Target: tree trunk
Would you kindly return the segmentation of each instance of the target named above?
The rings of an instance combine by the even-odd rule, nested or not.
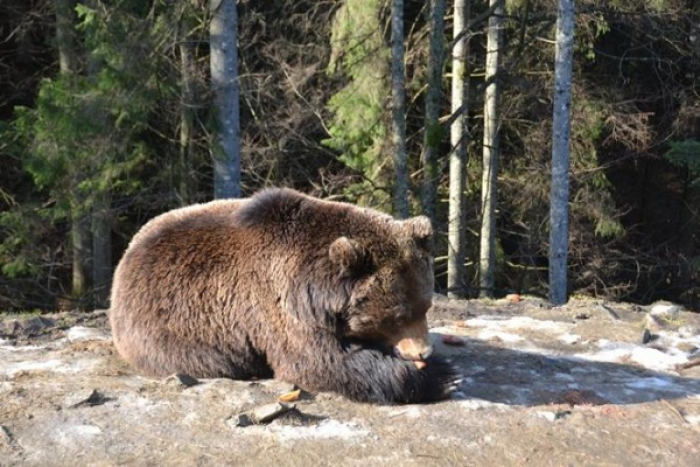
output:
[[[70,205],[70,230],[72,273],[71,296],[76,299],[82,299],[90,285],[90,264],[91,260],[90,227],[89,217],[84,210],[84,197],[80,192],[80,184],[83,180],[84,174],[74,173],[69,187]],[[54,5],[56,17],[56,42],[59,59],[59,69],[62,76],[69,77],[78,73],[78,57],[75,34],[75,27],[76,23],[75,12],[76,0],[55,0]]]
[[[404,55],[404,0],[392,0],[392,23],[391,32],[392,54],[392,139],[394,154],[394,172],[393,207],[395,215],[401,218],[409,217],[408,198],[408,176],[406,142],[406,101]]]
[[[425,120],[424,141],[422,157],[423,179],[421,198],[423,213],[435,224],[437,189],[439,174],[438,154],[443,130],[439,123],[440,111],[440,99],[442,92],[442,70],[444,45],[443,40],[444,20],[446,4],[444,0],[430,0],[430,49],[428,66],[427,89],[425,101]]]
[[[83,299],[90,285],[90,267],[92,255],[91,251],[90,222],[90,217],[83,210],[84,201],[83,197],[77,195],[78,191],[77,186],[80,180],[76,180],[72,185],[73,198],[71,204],[71,228],[70,232],[72,256],[72,274],[71,297],[77,300]]]
[[[59,69],[61,74],[70,74],[77,73],[78,69],[78,65],[75,34],[75,24],[76,26],[75,14],[76,0],[54,0],[54,5],[56,17],[56,41],[59,57]]]
[[[502,29],[504,10],[502,0],[490,0],[490,5],[495,6],[494,13],[490,16],[488,25],[485,79],[488,84],[485,91],[484,117],[483,156],[482,189],[482,217],[480,237],[480,256],[479,273],[480,296],[487,297],[493,296],[494,291],[496,256],[496,248],[495,227],[497,196],[497,177],[499,153],[499,130],[498,105],[499,89],[498,76],[499,60],[502,38]]]
[[[447,289],[449,298],[460,298],[465,296],[466,269],[465,265],[466,255],[466,208],[465,203],[467,151],[469,133],[467,125],[469,84],[467,64],[468,50],[468,39],[463,36],[458,39],[467,24],[469,16],[469,4],[467,0],[455,0],[453,37],[456,41],[452,50],[451,111],[460,113],[451,126],[451,143],[452,149],[450,158],[448,238],[448,266]]]
[[[392,129],[391,138],[394,148],[394,212],[399,218],[404,219],[408,217],[408,168],[406,152],[406,72],[404,65],[403,9],[404,7],[403,0],[393,0],[391,4],[391,115]]]
[[[192,142],[195,119],[195,69],[195,55],[194,48],[190,40],[191,23],[186,12],[180,25],[180,39],[179,43],[181,84],[180,137],[180,143],[178,159],[176,165],[174,187],[180,206],[188,205],[191,201],[190,191],[192,159]]]
[[[238,18],[236,0],[212,0],[210,5],[212,16],[209,30],[210,36],[210,64],[211,80],[216,116],[216,140],[213,147],[215,198],[240,198],[241,190],[239,99],[237,34]]]
[[[94,306],[101,307],[107,307],[112,277],[112,258],[111,251],[112,247],[111,236],[111,193],[107,191],[96,194],[96,200],[92,207],[92,274],[94,294]]]
[[[552,164],[552,180],[550,204],[550,236],[549,269],[550,300],[553,305],[564,305],[567,300],[567,271],[568,225],[569,173],[569,154],[570,108],[571,101],[574,24],[574,0],[559,0],[555,60],[553,111]]]

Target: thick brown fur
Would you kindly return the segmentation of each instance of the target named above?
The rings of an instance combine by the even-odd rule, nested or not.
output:
[[[430,307],[433,287],[432,258],[428,250],[432,229],[424,216],[399,222],[384,213],[347,204],[319,200],[288,189],[267,189],[246,200],[225,200],[174,210],[149,221],[134,237],[115,272],[110,315],[114,341],[120,354],[138,369],[154,376],[179,372],[201,377],[261,378],[273,376],[311,391],[334,391],[356,400],[385,403],[433,401],[447,397],[453,388],[455,375],[450,365],[436,357],[427,357],[430,348],[411,344],[427,337],[426,313]],[[426,358],[427,366],[420,371],[408,358]],[[403,359],[394,351],[407,341]]]

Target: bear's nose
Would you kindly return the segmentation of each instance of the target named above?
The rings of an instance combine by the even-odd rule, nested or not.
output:
[[[432,349],[429,338],[427,320],[425,318],[406,326],[400,330],[399,334],[394,342],[394,345],[400,357],[409,360],[421,360],[428,357],[432,353]]]
[[[433,353],[433,347],[422,342],[418,341],[402,340],[395,348],[398,356],[406,360],[417,361],[426,359]]]

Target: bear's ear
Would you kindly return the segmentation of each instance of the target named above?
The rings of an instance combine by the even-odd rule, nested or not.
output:
[[[363,249],[355,242],[344,236],[342,236],[333,241],[329,248],[329,257],[332,263],[340,267],[344,273],[355,271],[362,266],[364,259]]]
[[[403,226],[404,230],[416,243],[419,247],[427,251],[430,250],[430,246],[432,242],[433,230],[431,222],[429,218],[425,216],[417,216],[403,221]]]

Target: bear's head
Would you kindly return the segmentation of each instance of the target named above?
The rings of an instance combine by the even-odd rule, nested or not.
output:
[[[428,217],[420,216],[402,221],[392,220],[386,237],[380,240],[374,239],[339,237],[329,247],[330,260],[352,283],[348,303],[343,312],[345,337],[379,343],[393,347],[400,357],[410,360],[423,360],[433,351],[428,337],[427,313],[431,306],[434,285],[433,262],[430,246],[433,232]]]

